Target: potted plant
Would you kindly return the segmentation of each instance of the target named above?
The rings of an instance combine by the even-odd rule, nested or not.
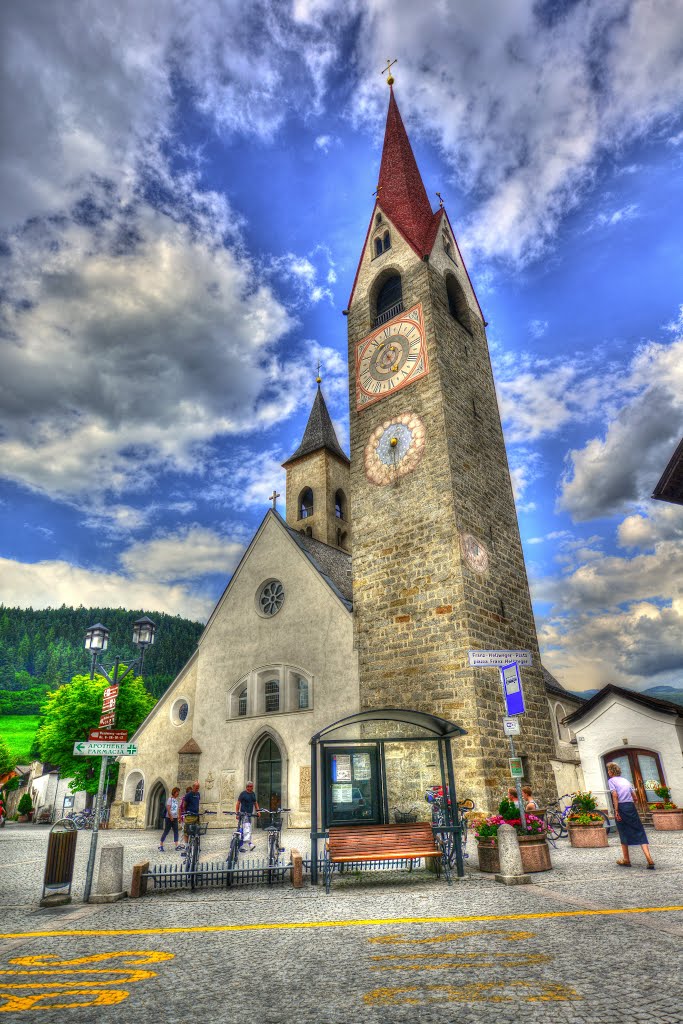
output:
[[[21,797],[17,806],[18,818],[19,822],[24,822],[29,821],[33,811],[33,806],[31,798],[28,793],[24,793]]]
[[[524,871],[529,873],[548,870],[552,868],[547,840],[547,825],[543,820],[532,814],[526,814],[526,829],[523,829],[517,806],[506,799],[500,803],[498,814],[491,816],[475,825],[475,834],[478,844],[479,867],[482,872],[499,873],[500,867],[497,840],[498,827],[503,824],[510,824],[516,829]]]
[[[572,810],[567,819],[570,842],[573,847],[587,848],[608,847],[608,842],[604,817],[597,812],[597,803],[591,792],[577,792],[573,797]]]
[[[656,780],[649,780],[644,783],[646,789],[655,792],[662,802],[648,805],[652,813],[653,824],[655,829],[668,831],[683,830],[683,809],[678,807],[671,799],[670,788]]]

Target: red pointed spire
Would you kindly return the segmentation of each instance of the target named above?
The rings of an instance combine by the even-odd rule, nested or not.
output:
[[[378,187],[378,203],[389,218],[398,228],[418,254],[422,256],[431,249],[439,214],[433,213],[392,88],[391,87]]]

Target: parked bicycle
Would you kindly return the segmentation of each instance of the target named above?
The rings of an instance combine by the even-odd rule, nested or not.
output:
[[[184,869],[190,876],[190,881],[191,889],[195,888],[197,866],[199,861],[200,848],[201,844],[201,836],[205,835],[208,828],[208,822],[201,820],[203,814],[216,813],[214,812],[200,812],[197,822],[190,823],[186,827],[186,837],[185,848],[182,852],[182,857],[184,861]]]
[[[92,829],[95,819],[95,813],[93,808],[77,811],[71,811],[64,816],[66,819],[71,820],[78,830],[85,829],[87,830]],[[100,825],[105,824],[108,820],[108,808],[102,808],[100,812]]]
[[[236,820],[235,829],[232,836],[227,857],[227,865],[228,869],[234,868],[238,861],[242,846],[244,842],[244,823],[252,817],[244,811],[237,812],[233,811],[223,812],[224,814],[235,816]]]
[[[270,821],[267,825],[265,830],[268,837],[268,862],[269,866],[273,866],[277,865],[279,859],[279,855],[284,852],[284,848],[281,844],[282,814],[288,812],[291,808],[279,808],[274,811],[262,809],[260,814],[266,814],[270,815]]]
[[[574,813],[580,813],[581,808],[574,803],[575,794],[564,794],[555,801],[549,802],[545,815],[545,819],[548,829],[548,837],[552,842],[568,836],[567,818]],[[609,835],[613,825],[607,813],[599,809],[591,813],[600,815],[604,821],[604,825]],[[565,799],[571,802],[563,807],[561,805]]]
[[[446,805],[452,814],[451,803],[448,793],[444,794],[442,786],[432,786],[427,791],[425,798],[432,808],[432,828],[436,831],[447,828]],[[459,827],[459,833],[460,845],[463,858],[469,857],[466,847],[468,831],[468,820],[466,815],[475,808],[474,801],[468,798],[457,803],[453,822],[450,827]],[[444,857],[450,868],[456,864],[456,839],[453,831],[440,831],[439,835]]]

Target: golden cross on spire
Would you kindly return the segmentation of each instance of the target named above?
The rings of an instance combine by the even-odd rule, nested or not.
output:
[[[391,72],[391,67],[397,62],[397,58],[392,61],[390,58],[387,58],[387,67],[380,72],[384,75],[388,72],[387,83],[390,87],[393,85],[395,80]]]
[[[442,210],[444,206],[444,202],[441,193],[437,191],[436,194],[439,199],[440,204],[440,208],[442,208]]]
[[[317,372],[316,383],[319,384],[322,382],[321,373],[320,374],[321,368],[321,363],[320,359],[318,359],[317,366]]]
[[[380,191],[382,190],[382,186],[378,184],[376,191],[371,194],[374,196],[379,196]]]

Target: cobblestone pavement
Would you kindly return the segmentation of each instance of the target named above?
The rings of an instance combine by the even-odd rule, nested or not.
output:
[[[428,873],[374,873],[335,879],[331,896],[311,886],[162,892],[105,906],[80,904],[90,834],[79,834],[73,904],[60,910],[38,908],[48,829],[8,824],[0,833],[0,900],[2,908],[0,947],[0,1011],[7,1019],[150,1024],[166,1020],[226,1022],[254,1020],[266,1024],[375,1024],[412,1022],[499,1024],[553,1020],[573,1024],[602,1021],[612,1024],[683,1024],[683,834],[650,833],[657,871],[646,871],[639,851],[634,851],[631,870],[615,866],[619,848],[613,838],[604,850],[573,850],[562,842],[552,854],[554,871],[534,876],[533,885],[506,888],[476,870],[476,854],[468,861],[465,881],[448,886]],[[174,861],[176,853],[157,854],[155,832],[102,832],[99,844],[124,843],[126,881],[137,860]],[[204,861],[225,856],[227,832],[210,832],[203,841]],[[284,844],[308,852],[305,832],[289,832]],[[260,853],[264,852],[265,836],[257,836]]]

